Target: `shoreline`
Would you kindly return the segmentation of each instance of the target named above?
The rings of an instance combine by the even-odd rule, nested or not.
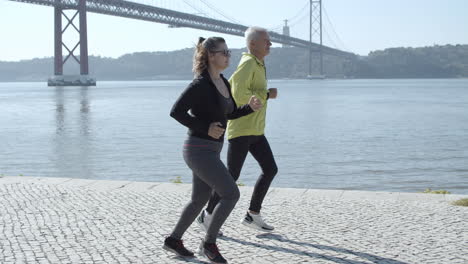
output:
[[[334,200],[354,200],[361,199],[382,200],[405,201],[444,201],[449,202],[463,198],[468,198],[468,194],[439,194],[416,192],[402,192],[380,191],[351,190],[331,189],[296,188],[278,187],[270,187],[267,196],[279,196],[283,195],[294,196],[307,196],[313,198],[322,198]],[[18,183],[63,185],[71,187],[85,187],[93,190],[100,191],[122,190],[123,191],[149,191],[168,188],[180,188],[184,190],[191,190],[191,183],[152,182],[138,181],[109,180],[97,179],[91,179],[52,177],[9,176],[0,177],[0,184],[13,184]],[[253,187],[251,186],[238,186],[240,190],[252,192]]]
[[[326,78],[321,81],[351,81],[356,80],[354,81],[369,80],[396,80],[394,81],[401,80],[468,80],[468,77],[439,78],[438,77],[430,78],[412,77],[414,78],[335,78],[329,77],[331,78]],[[101,80],[97,79],[97,81],[102,82],[108,83],[115,82],[155,82],[159,81],[180,82],[190,82],[192,79],[186,79],[182,78],[178,79],[163,79],[165,78],[157,79],[153,79],[147,78],[149,79],[124,79],[126,80],[103,79]],[[47,77],[43,80],[30,80],[0,81],[1,84],[14,83],[47,83]],[[316,80],[310,80],[306,78],[277,78],[275,79],[269,79],[269,81],[318,81]]]

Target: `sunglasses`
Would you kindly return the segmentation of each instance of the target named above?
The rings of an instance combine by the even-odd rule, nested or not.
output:
[[[212,51],[212,53],[223,53],[221,54],[227,57],[230,57],[231,55],[231,50],[221,50],[217,51]]]

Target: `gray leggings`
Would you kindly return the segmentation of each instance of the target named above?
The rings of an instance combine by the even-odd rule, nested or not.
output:
[[[206,233],[205,242],[210,243],[215,243],[217,235],[221,227],[233,209],[240,196],[239,190],[235,182],[227,169],[220,159],[220,153],[224,143],[194,137],[190,137],[185,141],[183,155],[186,163],[193,173],[192,195],[191,200],[185,207],[171,235],[174,238],[180,239],[199,214],[209,199],[213,190],[220,196],[220,201],[213,211],[211,223]]]

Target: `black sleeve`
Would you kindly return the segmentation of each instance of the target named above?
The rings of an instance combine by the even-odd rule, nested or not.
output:
[[[196,117],[189,114],[188,112],[197,102],[201,102],[201,95],[202,87],[198,81],[194,81],[185,89],[176,101],[173,106],[170,112],[170,116],[175,119],[183,125],[195,131],[202,133],[208,134],[209,124],[204,123],[203,121]]]
[[[228,114],[227,115],[227,119],[236,119],[246,115],[250,114],[254,112],[252,108],[247,104],[237,107],[235,102],[234,99],[232,99],[234,103],[235,106],[234,111]]]

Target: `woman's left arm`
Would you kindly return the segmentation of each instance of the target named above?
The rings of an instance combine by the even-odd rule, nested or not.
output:
[[[227,119],[231,120],[234,119],[240,118],[240,117],[248,115],[256,111],[262,107],[262,104],[259,99],[254,96],[251,96],[248,103],[244,105],[237,107],[237,104],[232,93],[230,93],[232,101],[233,101],[235,107],[234,108],[233,112],[227,114]],[[225,83],[229,91],[231,91],[231,87],[230,83],[226,80],[225,79]]]
[[[227,115],[227,119],[231,119],[230,120],[239,118],[246,115],[253,113],[254,111],[250,106],[249,104],[246,104],[239,107],[235,106],[234,111],[228,114]],[[235,104],[236,106],[236,104],[233,98],[234,105]]]
[[[255,96],[251,96],[251,97],[248,104],[235,108],[233,112],[227,115],[228,120],[229,119],[234,119],[250,114],[255,111],[257,111],[263,106],[260,100]],[[234,99],[231,100],[233,100],[235,105],[236,105]]]

